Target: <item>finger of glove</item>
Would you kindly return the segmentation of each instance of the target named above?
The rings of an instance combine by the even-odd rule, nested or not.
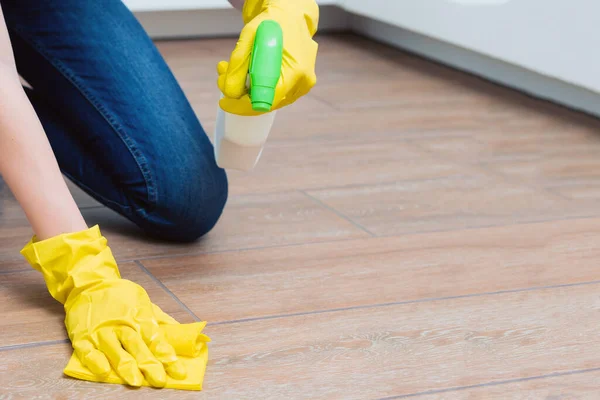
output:
[[[219,101],[220,108],[229,113],[246,116],[254,116],[266,113],[262,111],[255,111],[252,107],[251,99],[248,92],[239,98],[222,97]],[[275,91],[275,94],[272,105],[272,111],[278,108],[278,104],[284,99],[286,92],[283,79],[280,78]],[[223,91],[222,87],[225,85],[225,76],[219,76],[219,88]]]
[[[177,360],[177,356],[175,351],[173,347],[167,341],[162,334],[157,338],[151,342],[149,346],[150,350],[158,360],[164,364],[173,362]]]
[[[150,349],[156,358],[164,364],[168,375],[176,379],[184,379],[187,375],[187,371],[182,361],[178,359],[175,350],[161,334],[161,338],[156,340],[150,345]]]
[[[262,114],[262,112],[258,112],[253,110],[250,100],[247,94],[238,99],[233,99],[228,97],[224,97],[219,100],[219,107],[223,110],[229,113],[234,114],[246,116],[253,116]]]
[[[163,312],[161,308],[152,302],[152,307],[155,317],[159,324],[159,331],[151,333],[155,342],[157,338],[162,338],[159,340],[164,340],[164,330],[161,328],[168,326],[181,326],[181,324],[169,315]],[[159,361],[163,362],[166,373],[174,379],[182,380],[187,377],[187,371],[183,362],[177,358],[174,360],[171,359],[172,355],[167,354],[167,359],[159,360]],[[175,347],[173,350],[176,353]]]
[[[159,327],[165,323],[170,323],[179,324],[176,320],[166,314],[155,304],[151,302],[151,307],[146,307],[139,310],[136,316],[137,320],[141,321],[140,326],[142,334],[142,338],[155,358],[164,365],[167,374],[176,379],[184,379],[187,375],[186,369],[181,361],[180,363],[173,347],[165,340],[164,335]]]
[[[217,66],[217,70],[218,76],[217,81],[217,85],[222,94],[223,92],[224,94],[224,89],[225,85],[226,75],[229,64],[227,61],[221,61]]]
[[[277,105],[277,109],[283,108],[292,104],[302,97],[306,95],[310,91],[310,87],[303,80],[299,80],[293,89],[291,89],[289,95],[282,99]]]
[[[234,49],[231,54],[224,80],[221,90],[226,97],[237,99],[241,97],[247,92],[246,83],[254,39],[257,27],[260,22],[257,18],[246,24],[242,30],[239,38]]]
[[[287,71],[292,72],[288,75],[284,76],[286,91],[285,97],[276,105],[277,109],[285,107],[292,104],[300,98],[309,93],[312,88],[316,85],[317,79],[314,67],[316,63],[316,59],[318,47],[318,43],[311,39],[310,44],[313,48],[309,53],[309,58],[302,63],[305,67],[313,66],[311,69],[302,68],[298,65],[292,65],[292,61],[287,62],[284,66],[282,73]]]
[[[224,75],[227,71],[229,64],[227,61],[220,61],[217,65],[217,71],[218,75]]]
[[[139,387],[143,384],[143,376],[139,369],[135,360],[128,352],[124,350],[115,332],[110,328],[99,330],[98,334],[99,350],[101,350],[108,359],[113,368],[123,380],[125,380],[130,386]]]
[[[177,360],[177,355],[171,345],[166,341],[163,333],[160,328],[160,326],[154,319],[154,314],[152,314],[152,319],[140,325],[142,336],[148,347],[157,360],[164,364]]]
[[[161,362],[155,358],[142,338],[140,334],[130,327],[125,326],[117,330],[117,336],[123,347],[128,353],[134,357],[138,367],[142,372],[149,384],[155,387],[164,387],[166,384],[166,372]]]
[[[309,93],[316,84],[317,78],[314,70],[307,70],[303,69],[298,66],[287,63],[282,71],[282,72],[288,72],[288,74],[282,77],[285,81],[285,88],[286,92],[285,97],[276,105],[277,109],[282,108],[294,103],[295,101]],[[314,63],[308,63],[308,65],[314,65]]]
[[[168,375],[173,378],[178,380],[182,380],[186,378],[187,376],[187,370],[182,360],[178,360],[174,362],[169,364],[166,364],[166,370]]]
[[[174,319],[174,318],[167,314],[157,305],[153,303],[152,304],[152,309],[154,316],[154,317],[158,322],[159,326],[163,324],[179,324],[179,322]]]
[[[103,353],[95,348],[91,342],[87,340],[73,341],[73,348],[82,365],[89,369],[96,376],[103,378],[110,374],[111,368],[109,361]]]
[[[174,348],[169,344],[160,328],[158,324],[144,324],[142,327],[142,333],[143,337],[154,357],[166,367],[166,373],[176,379],[183,379],[187,374],[186,370],[182,363],[178,363],[178,358]]]

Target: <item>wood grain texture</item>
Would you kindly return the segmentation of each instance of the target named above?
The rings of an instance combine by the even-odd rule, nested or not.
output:
[[[322,110],[317,113],[310,113],[299,116],[290,115],[289,110],[283,109],[277,116],[269,138],[269,144],[290,139],[302,139],[306,141],[322,137],[336,137],[342,140],[349,138],[362,138],[367,141],[374,141],[374,134],[385,134],[398,138],[409,138],[413,137],[446,135],[453,132],[460,132],[465,129],[479,129],[482,125],[470,113],[430,107],[382,107],[370,109],[366,112],[347,110],[336,111]]]
[[[308,191],[310,195],[330,206],[377,235],[397,235],[410,233],[460,229],[559,219],[573,217],[594,215],[594,211],[571,203],[557,195],[522,184],[508,182],[483,172],[479,173],[475,171],[463,174],[453,174],[435,179],[420,179],[409,181],[400,181],[377,185],[367,185]]]
[[[353,35],[319,36],[318,85],[292,107],[280,110],[261,161],[252,173],[229,172],[231,195],[222,219],[210,234],[195,244],[177,245],[147,240],[134,226],[69,185],[89,224],[99,223],[119,261],[143,258],[143,264],[201,318],[211,323],[205,332],[212,337],[209,367],[203,393],[147,389],[133,390],[117,385],[101,385],[62,377],[62,371],[72,351],[68,343],[38,343],[65,339],[61,306],[49,297],[39,274],[27,269],[18,252],[32,234],[25,217],[7,189],[0,184],[0,344],[0,398],[321,399],[387,399],[411,397],[422,399],[596,399],[600,390],[599,292],[600,216],[599,121]],[[235,47],[235,38],[206,40],[168,41],[157,43],[210,137],[213,131],[218,97],[216,66]],[[135,264],[120,263],[124,275],[145,286],[153,300],[183,323],[193,317]]]
[[[217,226],[207,235],[196,242],[187,244],[166,243],[145,238],[137,228],[127,221],[106,209],[93,209],[85,210],[84,214],[89,224],[99,223],[103,228],[118,259],[142,259],[147,257],[234,250],[248,248],[325,241],[330,241],[369,236],[366,233],[304,195],[294,192],[259,195],[248,195],[231,197]]]
[[[488,131],[472,132],[462,131],[461,135],[441,137],[424,137],[411,140],[413,144],[447,160],[476,165],[510,182],[540,189],[547,194],[552,193],[571,201],[564,206],[564,211],[582,215],[599,215],[600,183],[595,156],[600,150],[600,134],[586,126],[579,127],[532,130],[525,132],[508,132],[492,129]]]
[[[42,277],[37,271],[32,270],[25,272],[18,272],[7,274],[0,274],[0,314],[2,318],[0,325],[0,347],[15,345],[67,339],[67,335],[64,326],[64,311],[61,304],[56,301],[49,295]],[[194,322],[193,317],[185,310],[166,292],[144,272],[136,265],[132,263],[121,263],[120,268],[123,277],[131,280],[143,286],[153,301],[180,322]]]
[[[598,365],[600,361],[597,354],[599,326],[591,316],[598,311],[597,284],[582,288],[553,289],[530,292],[370,309],[211,327],[212,334],[223,339],[214,343],[212,367],[207,378],[206,398],[328,398],[363,399],[416,392],[435,387],[468,385],[492,380],[525,377],[548,371],[561,371]],[[577,325],[578,335],[572,335],[562,327]],[[248,336],[254,340],[249,348]]]
[[[530,400],[534,399],[557,400],[596,400],[600,391],[600,371],[587,372],[583,370],[556,376],[542,377],[538,379],[525,380],[505,383],[499,382],[483,387],[441,392],[436,394],[416,396],[410,396],[416,400],[474,400],[478,399],[495,400]]]
[[[515,161],[498,161],[485,164],[488,168],[511,177],[514,177],[548,187],[554,187],[567,186],[575,184],[596,184],[600,182],[600,161],[597,156],[597,152],[579,152],[568,154],[560,154],[556,156],[531,160]]]
[[[28,270],[30,269],[29,265],[28,265],[23,261],[0,261],[0,275],[3,274],[18,272]]]
[[[584,201],[592,201],[590,208],[594,209],[596,212],[600,211],[600,206],[597,202],[600,198],[600,182],[588,183],[571,183],[550,188],[552,191],[568,199],[576,201],[580,204]]]
[[[388,135],[373,135],[370,140],[347,138],[313,138],[310,143],[300,140],[273,143],[267,146],[260,161],[251,174],[232,170],[229,174],[230,184],[232,193],[264,193],[280,191],[375,183],[383,183],[392,181],[435,178],[466,170],[453,163],[434,159],[409,143]]]
[[[493,108],[493,98],[477,91],[440,79],[432,79],[425,76],[415,77],[413,73],[397,79],[382,77],[378,79],[362,80],[345,83],[341,89],[338,85],[321,85],[315,90],[314,94],[321,99],[341,109],[353,109],[364,112],[368,115],[368,108],[385,107],[426,107],[452,109],[474,112],[473,108],[486,110]]]
[[[263,195],[247,195],[231,197],[217,226],[206,236],[197,242],[182,244],[161,242],[147,238],[137,226],[109,209],[102,207],[84,208],[82,212],[89,226],[99,224],[103,233],[107,238],[117,260],[121,261],[151,257],[193,253],[236,250],[237,249],[345,239],[369,236],[355,226],[301,193],[288,192]],[[0,266],[0,271],[11,269],[23,269],[10,261],[22,260],[19,251],[31,237],[32,233],[24,214],[10,193],[6,192],[0,198],[5,212],[0,213],[0,261],[6,261],[7,268]]]
[[[464,231],[459,234],[438,233],[387,238],[361,239],[336,243],[318,244],[181,258],[174,260],[146,260],[143,264],[197,315],[213,323],[222,321],[301,313],[387,303],[446,297],[593,281],[599,279],[597,261],[600,257],[600,219],[586,219]]]
[[[502,128],[487,127],[487,129],[469,130],[465,129],[454,135],[415,137],[412,143],[440,155],[467,163],[474,164],[480,164],[492,162],[504,162],[538,160],[566,155],[600,151],[600,134],[583,129],[528,129],[507,131]]]
[[[203,393],[169,393],[147,389],[132,391],[117,385],[92,388],[90,384],[73,380],[59,380],[58,362],[66,359],[65,345],[2,352],[4,373],[0,375],[0,386],[21,393],[43,390],[49,394],[89,392],[92,396],[100,391],[113,397],[130,398],[142,395],[146,398],[163,398],[169,394],[178,398],[243,399],[374,399],[423,392],[428,390],[466,386],[588,368],[600,365],[600,328],[595,317],[600,307],[597,294],[600,284],[407,304],[215,326],[206,331],[212,338],[209,367]],[[572,334],[565,326],[577,327],[577,334]],[[34,355],[37,361],[35,365],[26,361]]]

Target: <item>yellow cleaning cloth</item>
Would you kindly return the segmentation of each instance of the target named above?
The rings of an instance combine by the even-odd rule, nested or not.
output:
[[[198,391],[202,390],[203,383],[208,357],[208,347],[207,343],[211,340],[205,335],[200,333],[206,325],[206,321],[197,323],[174,325],[162,325],[161,329],[167,340],[174,348],[179,360],[182,361],[187,372],[186,378],[179,380],[167,375],[167,380],[165,388],[185,390],[194,390]],[[81,362],[74,351],[64,371],[65,375],[75,378],[88,381],[105,383],[120,384],[126,385],[127,383],[117,375],[115,371],[111,370],[108,376],[102,377],[95,375],[81,363]],[[152,386],[144,378],[142,386]]]
[[[177,380],[167,375],[167,380],[165,388],[185,390],[194,390],[198,391],[202,390],[202,386],[208,357],[208,349],[205,345],[199,356],[194,358],[180,356],[179,358],[183,363],[187,371],[187,377],[182,380]],[[95,382],[118,384],[127,384],[112,369],[107,377],[101,378],[93,374],[86,368],[82,365],[77,356],[73,353],[64,371],[65,375],[80,379]],[[144,378],[142,386],[151,386]]]
[[[135,282],[122,278],[106,239],[97,226],[82,231],[64,234],[40,241],[34,236],[21,252],[32,267],[42,273],[50,295],[63,304],[66,313],[65,326],[75,352],[65,370],[65,375],[96,382],[119,383],[135,387],[146,386],[201,390],[208,356],[207,342],[211,340],[202,332],[207,322],[181,324],[165,313],[151,301],[145,289]]]

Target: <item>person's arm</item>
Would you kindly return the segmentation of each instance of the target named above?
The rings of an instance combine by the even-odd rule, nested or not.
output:
[[[40,122],[20,83],[8,34],[3,15],[0,8],[0,169],[0,173],[23,209],[36,235],[42,240],[64,233],[85,230],[87,226],[71,194],[61,173],[56,159]]]
[[[50,294],[63,305],[66,313],[65,324],[74,352],[64,372],[75,378],[101,382],[114,382],[115,377],[132,386],[143,385],[161,387],[182,384],[198,388],[202,385],[203,373],[187,374],[187,368],[179,356],[186,355],[193,358],[191,368],[204,371],[206,364],[206,352],[204,347],[209,338],[201,333],[205,323],[180,324],[152,303],[143,287],[127,279],[122,279],[112,252],[97,226],[89,229],[66,184],[44,130],[20,82],[4,17],[0,9],[0,173],[24,210],[36,234],[20,252],[31,266],[42,273]]]

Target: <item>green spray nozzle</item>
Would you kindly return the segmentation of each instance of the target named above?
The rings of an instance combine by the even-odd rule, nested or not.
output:
[[[274,101],[275,89],[280,78],[281,72],[283,53],[283,33],[281,27],[276,21],[270,20],[265,20],[259,24],[255,36],[249,69],[250,85],[249,94],[253,110],[269,112]]]

